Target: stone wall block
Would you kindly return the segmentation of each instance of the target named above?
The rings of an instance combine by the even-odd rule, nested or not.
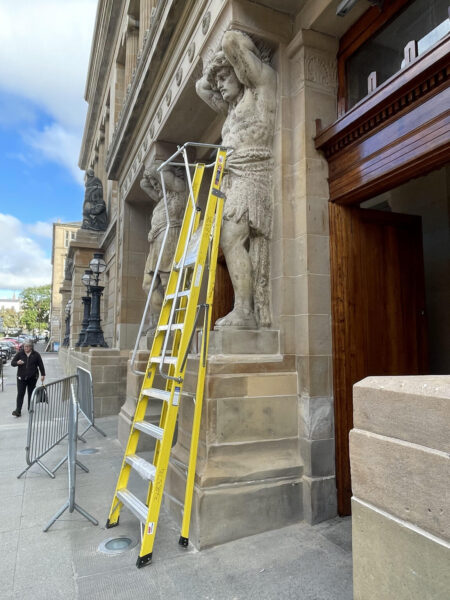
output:
[[[450,421],[449,417],[450,395],[450,376],[439,376],[432,375],[413,377],[369,377],[354,385],[354,424],[355,428],[385,435],[446,452],[450,452]]]
[[[310,440],[329,439],[334,436],[334,418],[333,401],[331,397],[317,398],[311,398],[307,396],[301,396],[299,403],[300,436]]]
[[[450,588],[450,545],[429,536],[424,532],[392,517],[388,514],[377,510],[353,497],[352,502],[353,537],[354,593],[354,600],[447,600]]]
[[[237,399],[221,399],[217,401],[217,417],[216,434],[218,443],[281,438],[286,437],[297,437],[297,396],[272,397]]]
[[[334,438],[329,439],[311,440],[300,437],[300,454],[303,462],[306,475],[312,477],[334,476],[335,472],[335,442]]]
[[[302,479],[303,489],[303,496],[304,518],[309,524],[313,525],[332,518],[336,517],[337,513],[337,502],[335,477],[309,477],[305,475]]]
[[[389,512],[405,521],[409,521],[437,536],[450,541],[450,497],[448,484],[450,480],[450,454],[405,442],[359,430],[353,429],[350,433],[350,443],[352,486],[354,496]]]

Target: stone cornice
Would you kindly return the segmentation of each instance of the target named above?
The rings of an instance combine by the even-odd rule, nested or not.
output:
[[[79,160],[79,167],[84,170],[87,168],[94,137],[97,131],[97,123],[99,119],[99,114],[103,107],[103,100],[109,69],[115,49],[115,43],[120,25],[123,5],[123,0],[99,0],[89,63],[85,94],[85,99],[88,103],[88,109]]]
[[[315,139],[316,148],[321,149],[327,158],[332,157],[351,144],[358,143],[373,132],[412,108],[447,85],[450,71],[448,60],[450,53],[450,37],[447,36],[427,53],[417,58],[410,66],[403,69],[393,76],[329,127],[319,133]]]
[[[144,37],[144,44],[141,52],[138,56],[136,68],[126,94],[125,100],[116,125],[106,159],[106,168],[109,179],[117,179],[122,156],[121,152],[127,144],[130,133],[139,118],[141,109],[145,101],[145,97],[152,88],[160,67],[164,60],[166,51],[172,41],[173,32],[179,24],[179,19],[189,6],[194,4],[193,0],[161,0],[158,4],[149,29]]]

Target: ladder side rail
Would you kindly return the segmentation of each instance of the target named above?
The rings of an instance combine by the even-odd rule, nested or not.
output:
[[[204,327],[202,337],[202,341],[199,358],[199,365],[195,399],[195,405],[193,418],[186,484],[183,517],[179,544],[184,547],[188,546],[189,533],[193,494],[198,448],[206,374],[206,359],[208,352],[212,315],[212,309],[214,297],[217,263],[224,204],[224,195],[211,187],[210,193],[216,196],[215,220],[213,224],[213,233],[210,248],[210,257],[208,279],[205,304],[208,308],[205,313]]]
[[[204,165],[200,163],[196,166],[194,177],[195,186],[192,184],[188,166],[187,168],[190,191],[190,196],[192,203],[192,212],[187,235],[182,254],[181,259],[177,261],[177,271],[179,275],[177,281],[175,292],[175,296],[172,302],[168,323],[169,328],[167,333],[169,334],[170,326],[173,324],[178,296],[183,279],[182,275],[187,254],[189,241],[199,222],[199,214],[196,208],[196,201],[199,193],[204,171]],[[161,361],[159,365],[159,372],[162,377],[167,380],[176,380],[179,384],[179,379],[176,378],[163,371],[164,364],[164,360],[166,356],[170,335],[166,335],[164,339],[163,349],[161,355]],[[174,258],[174,264],[176,263],[177,255]],[[185,158],[187,163],[187,155],[185,152]]]

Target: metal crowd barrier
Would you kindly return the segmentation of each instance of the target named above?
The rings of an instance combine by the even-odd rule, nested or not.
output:
[[[69,498],[51,519],[42,531],[46,532],[63,513],[68,509],[71,514],[75,510],[96,526],[99,522],[75,502],[76,470],[76,465],[80,463],[76,460],[77,452],[77,443],[78,413],[79,407],[76,398],[75,383],[71,382],[71,397],[67,403],[69,407],[68,410],[68,451],[66,461],[67,459],[68,465]],[[76,379],[76,377],[69,379]]]
[[[35,388],[31,397],[26,450],[26,460],[28,467],[18,475],[19,479],[33,464],[38,464],[50,477],[54,478],[54,473],[49,470],[41,460],[45,455],[64,439],[68,435],[71,392],[72,385],[76,391],[78,380],[77,376],[73,375],[50,383],[45,386],[45,401],[41,401],[43,397],[41,387]]]
[[[83,415],[87,420],[89,424],[87,428],[80,434],[81,439],[90,428],[93,428],[106,438],[106,433],[99,428],[95,423],[94,406],[94,398],[92,377],[89,371],[81,367],[77,367],[78,387],[78,396],[79,408]]]

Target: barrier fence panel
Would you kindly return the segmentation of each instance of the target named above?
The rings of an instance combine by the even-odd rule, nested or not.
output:
[[[78,399],[80,410],[89,423],[88,427],[80,434],[81,438],[91,427],[97,430],[102,435],[106,438],[106,433],[101,430],[95,423],[94,406],[94,398],[92,377],[89,371],[81,367],[77,367],[78,385]]]
[[[19,479],[33,464],[38,464],[50,477],[54,478],[54,474],[42,463],[41,459],[68,435],[69,419],[72,388],[76,391],[78,379],[76,374],[50,383],[45,386],[34,388],[30,404],[26,452],[27,468],[18,475]]]
[[[68,477],[69,497],[66,502],[51,519],[42,531],[46,532],[61,515],[67,510],[71,513],[75,510],[96,526],[99,522],[75,502],[76,474],[76,465],[79,464],[76,458],[77,454],[77,444],[78,414],[79,406],[76,397],[76,387],[73,382],[71,385],[71,396],[68,414],[68,451],[67,455],[68,469]]]

